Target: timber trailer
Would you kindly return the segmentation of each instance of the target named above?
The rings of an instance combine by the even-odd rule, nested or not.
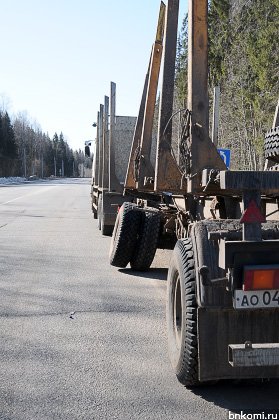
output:
[[[127,198],[124,198],[123,193],[126,170],[136,121],[136,117],[116,115],[116,84],[111,81],[110,88],[110,97],[104,96],[104,104],[100,104],[100,109],[97,114],[97,134],[94,147],[93,158],[91,188],[91,205],[94,218],[98,220],[98,226],[104,236],[111,236],[117,215],[117,210]],[[85,153],[90,155],[88,148],[90,143],[86,141]]]
[[[278,210],[279,186],[279,132],[278,109],[272,130],[266,135],[265,144],[266,158],[276,164],[263,171],[229,171],[209,136],[208,65],[208,30],[207,26],[208,0],[189,0],[188,27],[189,36],[188,49],[188,108],[181,111],[182,127],[180,142],[180,162],[176,161],[172,148],[172,132],[173,100],[179,0],[169,0],[167,7],[161,3],[156,39],[153,46],[134,135],[125,183],[125,193],[134,198],[125,202],[118,213],[113,233],[109,255],[111,265],[124,268],[129,262],[132,269],[147,270],[152,262],[157,247],[171,247],[175,244],[168,272],[167,287],[167,323],[169,352],[171,363],[179,381],[189,387],[220,379],[279,378],[279,233]],[[154,168],[150,161],[151,134],[160,64],[162,54],[164,59],[160,100],[156,163]]]

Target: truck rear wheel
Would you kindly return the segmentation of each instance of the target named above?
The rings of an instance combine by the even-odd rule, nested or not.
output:
[[[140,232],[135,251],[130,261],[131,268],[135,270],[144,271],[149,269],[151,265],[155,255],[157,247],[159,235],[161,218],[159,212],[153,213],[155,212],[146,211],[142,211],[142,220]]]
[[[125,202],[121,207],[118,213],[115,224],[112,236],[110,249],[109,256],[110,264],[117,267],[121,268],[125,268],[130,261],[133,255],[137,241],[140,226],[141,218],[141,212],[134,203]]]
[[[199,385],[198,374],[198,352],[197,329],[197,305],[195,291],[195,278],[194,255],[191,239],[178,240],[174,250],[168,273],[167,288],[167,318],[168,344],[170,359],[178,379],[181,383],[189,387]]]

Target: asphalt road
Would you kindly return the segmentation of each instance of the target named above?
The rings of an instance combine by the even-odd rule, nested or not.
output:
[[[64,181],[35,182],[31,184],[0,188],[0,382],[0,420],[36,420],[151,419],[229,419],[229,410],[255,410],[268,412],[279,407],[279,382],[253,385],[224,383],[188,390],[178,383],[168,361],[165,322],[165,302],[167,267],[170,252],[158,252],[151,270],[148,274],[132,273],[129,269],[119,270],[108,265],[108,252],[110,238],[102,237],[90,211],[89,180],[62,180]]]

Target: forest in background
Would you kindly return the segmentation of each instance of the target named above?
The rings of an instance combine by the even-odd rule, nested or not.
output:
[[[264,165],[263,146],[265,133],[271,128],[276,107],[279,97],[279,0],[210,0],[209,5],[209,92],[211,109],[213,98],[213,90],[216,85],[221,87],[219,134],[218,147],[231,149],[231,170],[262,170]],[[11,118],[4,108],[0,112],[0,176],[25,176],[36,175],[43,178],[51,175],[64,176],[83,176],[84,167],[90,167],[91,161],[85,157],[83,151],[73,151],[66,142],[62,132],[50,138],[48,133],[43,133],[36,123],[32,123],[24,113]],[[174,111],[185,108],[187,95],[187,14],[184,19],[178,40],[175,87]],[[180,131],[179,122],[179,114],[173,118],[173,149],[177,156]],[[158,99],[154,122],[154,134],[158,123]]]
[[[254,170],[264,169],[263,145],[265,133],[272,128],[272,124],[276,107],[279,97],[279,33],[278,29],[279,15],[279,0],[211,0],[209,6],[209,86],[210,104],[212,105],[214,86],[220,86],[221,91],[220,104],[219,147],[231,149],[232,159],[231,169]],[[184,108],[187,94],[187,16],[185,16],[178,41],[177,57],[175,109]]]
[[[73,177],[84,176],[85,168],[91,167],[91,159],[86,158],[82,150],[74,151],[70,148],[62,132],[58,135],[56,132],[51,139],[48,133],[43,133],[37,123],[32,123],[25,113],[20,113],[12,119],[6,110],[0,111],[0,177],[19,176],[28,177],[32,175],[42,178],[52,176],[58,176]]]

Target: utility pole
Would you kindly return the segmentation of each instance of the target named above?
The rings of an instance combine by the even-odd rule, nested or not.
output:
[[[26,162],[26,150],[24,146],[24,173],[25,179],[27,177],[27,173]]]
[[[41,156],[41,177],[44,178],[44,168],[43,153]]]
[[[54,174],[56,178],[56,157],[54,157],[54,169],[55,173]]]

